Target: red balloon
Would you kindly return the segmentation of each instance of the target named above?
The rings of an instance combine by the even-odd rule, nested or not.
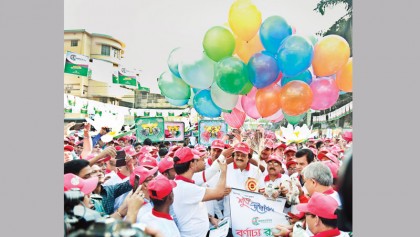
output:
[[[235,128],[240,128],[244,123],[246,118],[246,114],[243,112],[235,108],[234,108],[230,114],[228,113],[222,112],[222,115],[224,119],[230,127]]]
[[[311,89],[309,85],[304,82],[300,81],[291,81],[282,87],[280,99],[281,103],[281,107],[284,113],[291,116],[296,116],[301,114],[307,111],[311,106],[313,99],[313,94]]]
[[[281,109],[280,99],[281,91],[281,87],[276,84],[273,84],[269,86],[261,89],[258,89],[256,95],[255,104],[258,111],[263,118],[273,115]]]

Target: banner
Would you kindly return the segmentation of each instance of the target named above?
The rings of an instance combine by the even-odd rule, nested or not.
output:
[[[150,93],[150,89],[146,87],[142,87],[140,83],[138,81],[137,83],[137,90],[141,91],[145,91]]]
[[[198,143],[202,145],[207,146],[211,145],[212,142],[217,139],[222,139],[224,135],[228,132],[228,127],[226,123],[222,120],[200,120],[198,125],[199,129],[199,139]]]
[[[118,80],[119,70],[117,69],[113,71],[112,78],[112,83],[115,84],[119,84],[119,78]]]
[[[129,70],[125,68],[120,68],[118,72],[118,80],[119,84],[133,86],[137,86],[137,84],[136,75],[134,71]]]
[[[262,194],[238,189],[232,188],[229,198],[231,212],[232,232],[233,236],[245,237],[249,237],[272,236],[271,229],[279,224],[286,225],[290,225],[283,210],[286,202],[286,198],[279,198],[275,200],[270,200],[263,196]]]
[[[89,61],[89,57],[87,56],[74,53],[70,52],[67,52],[66,57],[66,59],[64,71],[65,73],[77,75],[86,77],[88,75]]]
[[[137,141],[142,142],[147,138],[151,139],[154,142],[164,141],[165,137],[164,130],[165,130],[163,117],[137,117],[136,119],[135,117],[136,131]]]
[[[184,132],[185,124],[182,122],[166,122],[164,123],[165,129],[165,141],[184,141]]]

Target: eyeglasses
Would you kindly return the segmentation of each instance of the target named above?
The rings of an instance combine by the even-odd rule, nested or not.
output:
[[[290,167],[288,168],[286,169],[288,170],[295,171],[297,169],[295,168]]]
[[[276,162],[268,162],[267,165],[272,165],[276,167],[281,165],[280,164]]]

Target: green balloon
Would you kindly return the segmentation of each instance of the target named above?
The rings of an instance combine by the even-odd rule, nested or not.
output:
[[[236,94],[245,93],[248,89],[248,93],[250,91],[249,86],[250,82],[246,65],[239,59],[234,57],[230,57],[222,60],[216,64],[215,75],[215,80],[218,86],[224,91],[231,94]]]
[[[293,125],[295,125],[299,123],[306,115],[306,113],[300,114],[302,115],[294,116],[290,116],[285,113],[282,114],[284,114],[284,118],[288,121],[287,122]]]
[[[182,100],[189,99],[191,95],[191,91],[190,86],[185,83],[181,78],[177,77],[171,73],[166,71],[167,72],[162,73],[159,78],[158,81],[158,86],[161,91],[161,94],[171,99],[176,100]]]
[[[234,37],[231,32],[227,29],[223,27],[219,26],[215,26],[208,30],[205,35],[203,41],[203,47],[208,57],[217,62],[224,58],[232,56],[235,49],[235,41]]]

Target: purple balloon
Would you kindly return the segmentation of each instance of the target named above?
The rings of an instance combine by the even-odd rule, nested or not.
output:
[[[313,101],[311,107],[311,109],[316,110],[324,110],[329,108],[333,106],[337,101],[339,97],[339,90],[334,79],[327,77],[316,78],[311,84],[310,87],[312,91],[313,95]]]
[[[255,104],[255,98],[257,90],[256,86],[255,88],[254,86],[251,91],[246,95],[242,96],[241,101],[242,108],[243,108],[245,113],[250,117],[254,119],[262,118],[258,111]]]
[[[263,88],[268,86],[274,82],[277,78],[279,70],[276,59],[272,56],[261,53],[255,53],[250,59],[247,66],[248,71],[250,78],[251,83],[257,88]]]

